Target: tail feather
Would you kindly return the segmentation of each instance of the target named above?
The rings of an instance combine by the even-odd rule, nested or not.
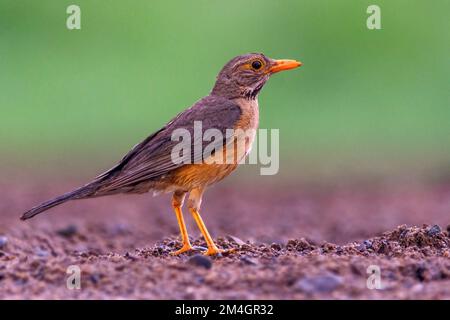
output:
[[[34,207],[28,211],[24,213],[20,219],[25,220],[29,219],[47,210],[54,207],[71,200],[80,199],[88,197],[93,195],[94,191],[93,184],[89,184],[73,191],[64,194],[55,198],[42,203],[39,205]]]

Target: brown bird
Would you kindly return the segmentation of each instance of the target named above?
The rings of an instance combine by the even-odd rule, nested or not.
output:
[[[254,132],[258,126],[259,114],[257,97],[261,89],[272,74],[301,66],[300,62],[293,60],[273,60],[259,53],[252,53],[235,57],[224,66],[218,75],[214,87],[209,95],[201,99],[192,106],[179,114],[162,128],[134,147],[117,165],[97,177],[91,182],[77,189],[45,202],[24,213],[21,219],[26,220],[46,210],[70,200],[84,199],[121,193],[173,192],[172,203],[179,225],[183,244],[182,248],[172,253],[176,255],[192,249],[182,213],[182,208],[185,197],[189,192],[188,207],[207,243],[206,255],[214,255],[223,251],[216,246],[199,213],[203,193],[206,187],[228,176],[248,153],[254,138],[254,133],[246,137],[245,143],[237,143],[237,140],[243,138],[236,133],[227,136],[227,129],[240,129],[245,132]],[[172,152],[179,142],[172,136],[177,129],[184,129],[195,137],[194,126],[196,121],[201,121],[203,133],[209,129],[217,129],[226,138],[216,139],[212,143],[213,151],[209,158],[194,151],[199,142],[203,148],[208,144],[208,141],[191,140],[186,151],[182,153],[181,161],[174,161]],[[210,161],[216,155],[223,155],[227,161]],[[228,161],[231,153],[232,161]]]

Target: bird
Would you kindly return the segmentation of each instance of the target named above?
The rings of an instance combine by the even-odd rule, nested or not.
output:
[[[171,205],[176,216],[181,235],[182,247],[170,254],[177,255],[194,250],[189,238],[182,210],[186,197],[188,208],[205,240],[207,247],[203,254],[210,256],[218,255],[226,251],[217,247],[199,213],[205,189],[224,178],[236,169],[241,160],[249,153],[259,121],[258,95],[265,84],[272,75],[281,71],[293,69],[302,66],[300,61],[285,59],[277,60],[267,57],[261,53],[249,53],[237,56],[227,62],[218,74],[214,85],[210,93],[176,116],[164,126],[133,147],[115,166],[96,177],[90,182],[74,190],[42,203],[32,208],[21,216],[21,220],[27,220],[51,208],[71,200],[85,199],[122,193],[128,194],[152,192],[157,193],[172,193]],[[171,136],[179,129],[195,135],[194,128],[197,122],[202,123],[202,130],[215,129],[226,136],[221,139],[215,139],[211,143],[214,148],[209,156],[191,151],[199,144],[204,147],[207,142],[193,139],[185,145],[189,148],[179,154],[182,161],[174,161],[172,152],[179,142]],[[245,138],[245,143],[236,143],[237,132],[247,131],[254,132]],[[225,156],[227,161],[209,161],[219,155]],[[228,129],[233,129],[232,134],[225,135]]]

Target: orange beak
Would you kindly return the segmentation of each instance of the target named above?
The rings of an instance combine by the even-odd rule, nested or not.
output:
[[[279,60],[275,60],[275,63],[269,70],[270,73],[274,73],[282,71],[287,70],[293,69],[301,66],[302,64],[301,62],[294,60],[290,60],[283,59]]]

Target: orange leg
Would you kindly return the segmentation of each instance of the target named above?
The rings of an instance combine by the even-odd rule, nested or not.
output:
[[[220,253],[225,252],[225,250],[219,249],[215,244],[206,227],[198,211],[197,210],[192,208],[190,210],[201,232],[204,237],[207,244],[207,251],[203,253],[206,255],[216,255]]]
[[[180,230],[181,235],[183,244],[182,248],[174,252],[171,252],[172,255],[178,255],[185,252],[192,250],[193,248],[190,243],[186,227],[182,213],[181,206],[174,206],[174,211],[175,211]]]

